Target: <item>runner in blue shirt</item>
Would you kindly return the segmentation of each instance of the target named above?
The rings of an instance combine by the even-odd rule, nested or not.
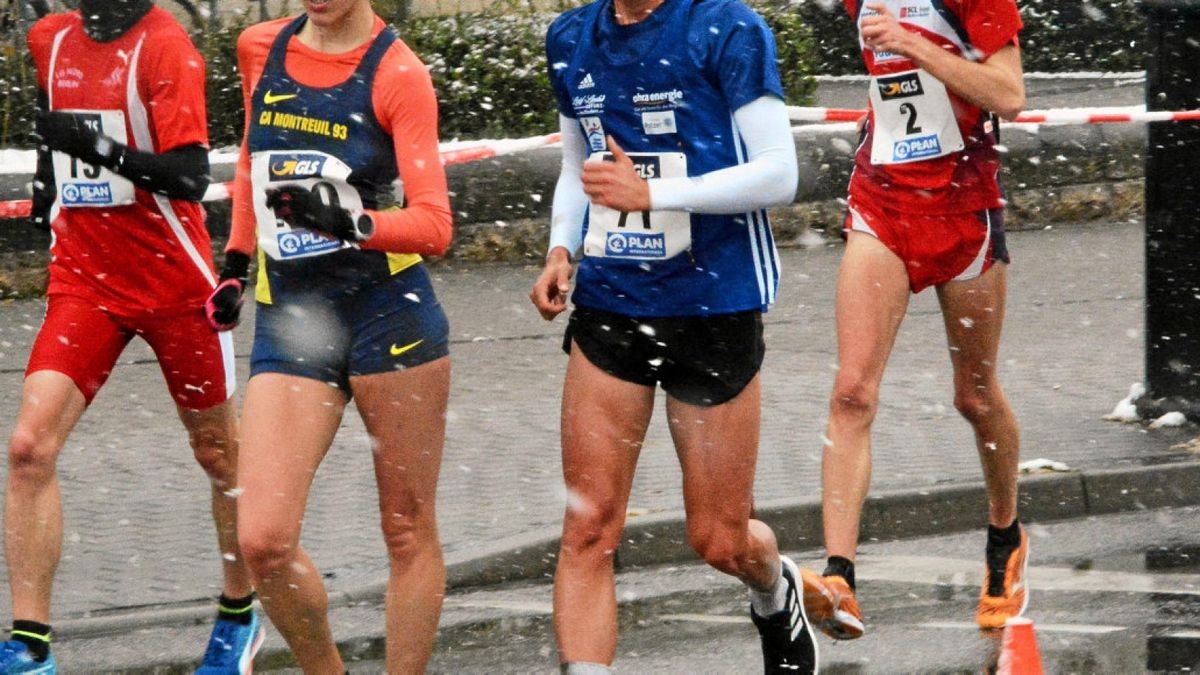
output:
[[[547,321],[564,311],[573,273],[571,257],[583,248],[563,349],[569,354],[562,409],[563,470],[569,497],[555,582],[555,625],[564,673],[608,673],[615,654],[617,631],[612,558],[620,540],[635,466],[652,412],[657,384],[667,392],[667,419],[682,467],[689,542],[710,565],[743,581],[750,588],[752,615],[761,635],[767,672],[815,672],[817,647],[803,611],[801,572],[779,552],[772,529],[752,517],[752,496],[760,418],[760,368],[764,353],[762,314],[774,300],[778,282],[778,260],[764,208],[791,203],[798,183],[795,150],[776,66],[774,38],[761,18],[737,0],[602,0],[562,14],[547,32],[547,52],[563,137],[562,169],[554,196],[549,257],[530,298]]]

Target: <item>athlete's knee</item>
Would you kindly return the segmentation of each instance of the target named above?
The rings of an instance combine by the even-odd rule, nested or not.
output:
[[[976,424],[984,422],[1001,410],[1004,403],[1002,394],[997,386],[979,385],[972,384],[968,386],[959,386],[956,391],[954,404],[956,409],[969,423]]]
[[[619,542],[625,519],[611,500],[597,500],[586,503],[576,503],[569,506],[564,522],[561,546],[563,555],[588,557],[602,559],[610,559],[614,554]]]
[[[687,529],[689,543],[695,552],[710,566],[724,573],[736,576],[740,576],[747,562],[746,557],[748,553],[747,534],[744,526],[738,527],[710,519],[689,517]]]
[[[438,546],[436,531],[429,519],[421,514],[414,515],[396,514],[386,515],[382,520],[382,531],[390,565],[393,569],[406,568],[423,553]]]
[[[838,417],[859,419],[868,422],[874,419],[878,404],[878,384],[862,375],[844,369],[836,376],[830,404],[831,414]]]
[[[211,479],[219,483],[232,483],[236,475],[236,440],[222,429],[202,429],[190,434],[190,441],[196,461]]]
[[[9,457],[10,478],[15,481],[35,483],[43,483],[52,480],[55,470],[55,464],[59,443],[52,435],[34,431],[19,424],[10,438]]]
[[[246,523],[239,523],[238,543],[244,562],[257,579],[268,579],[277,575],[295,560],[298,543],[290,534],[263,528],[248,527]]]

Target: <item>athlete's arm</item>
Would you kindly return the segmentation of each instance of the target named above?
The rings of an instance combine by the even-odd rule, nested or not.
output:
[[[36,156],[37,160],[34,179],[32,185],[32,203],[31,218],[34,225],[40,229],[48,230],[50,226],[50,213],[57,196],[56,185],[51,152],[48,147],[39,144]],[[48,95],[44,89],[39,88],[37,94],[37,108],[39,112],[48,109]]]
[[[588,203],[581,179],[583,165],[587,156],[587,144],[577,121],[560,113],[559,118],[562,141],[562,157],[560,175],[556,185],[552,206],[550,242],[546,263],[542,272],[531,289],[530,298],[542,317],[549,321],[565,310],[573,272],[571,258],[582,244],[583,219]]]
[[[38,113],[36,128],[48,149],[63,152],[94,166],[107,168],[127,178],[139,188],[165,195],[171,198],[198,201],[202,198],[209,182],[209,167],[207,151],[202,145],[191,145],[160,154],[138,151],[88,127],[74,113],[55,111]]]
[[[694,177],[649,179],[651,210],[677,210],[716,214],[735,214],[789,204],[794,200],[797,188],[798,170],[794,139],[784,102],[775,96],[763,96],[740,107],[733,115],[747,150],[747,162]]]
[[[572,258],[582,244],[583,221],[588,202],[581,179],[584,164],[588,154],[587,143],[577,120],[559,113],[562,149],[561,166],[553,197],[549,249],[562,248]]]
[[[975,62],[949,52],[923,36],[905,29],[883,4],[873,3],[866,6],[878,13],[862,18],[861,35],[866,46],[878,52],[892,52],[906,57],[938,79],[949,89],[964,99],[1007,120],[1014,120],[1025,106],[1025,93],[1019,48],[1014,43],[1003,46],[981,62]]]
[[[256,220],[252,198],[251,165],[245,132],[237,160],[232,191],[232,205],[230,234],[225,249],[227,253],[235,251],[248,256],[256,251]],[[238,66],[241,77],[245,115],[244,120],[244,130],[249,131],[253,112],[251,104],[251,96],[264,67],[265,59],[276,31],[268,33],[256,26],[243,32],[237,43]]]
[[[405,195],[405,207],[401,209],[365,212],[373,222],[373,234],[361,244],[363,248],[391,252],[442,255],[449,246],[452,236],[452,219],[445,173],[440,159],[437,130],[438,120],[437,100],[428,71],[416,56],[399,42],[388,53],[380,63],[375,80],[373,98],[376,115],[385,131],[392,136],[395,156]]]
[[[733,115],[747,149],[747,162],[693,177],[641,180],[634,170],[632,162],[610,138],[609,143],[615,162],[590,161],[585,164],[582,178],[584,190],[593,202],[621,211],[667,210],[717,214],[736,214],[791,203],[796,193],[798,171],[793,138],[784,102],[773,96],[763,96],[740,107]]]

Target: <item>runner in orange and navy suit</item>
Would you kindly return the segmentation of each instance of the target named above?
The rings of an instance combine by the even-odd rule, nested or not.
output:
[[[214,324],[225,328],[236,321],[250,256],[257,245],[259,262],[255,338],[243,413],[240,541],[267,612],[306,672],[344,672],[326,616],[327,596],[320,577],[299,542],[311,479],[329,447],[351,396],[372,438],[383,528],[391,568],[387,607],[387,671],[422,672],[430,654],[440,612],[445,575],[434,512],[449,385],[448,327],[419,254],[441,254],[450,243],[451,219],[446,183],[438,152],[436,100],[428,72],[411,50],[374,13],[368,0],[308,0],[302,16],[252,26],[239,38],[238,52],[247,112],[246,133],[234,193],[234,220],[222,282],[206,306]],[[395,195],[397,178],[403,185],[403,199]]]

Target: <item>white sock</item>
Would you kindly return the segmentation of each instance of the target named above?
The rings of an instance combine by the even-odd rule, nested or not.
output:
[[[609,666],[601,664],[585,662],[570,662],[561,664],[560,669],[562,675],[610,675],[614,670]]]
[[[782,574],[782,559],[777,562],[776,571],[776,578],[772,587],[764,592],[750,587],[751,604],[755,613],[762,617],[770,616],[786,609],[787,593],[787,583]]]

